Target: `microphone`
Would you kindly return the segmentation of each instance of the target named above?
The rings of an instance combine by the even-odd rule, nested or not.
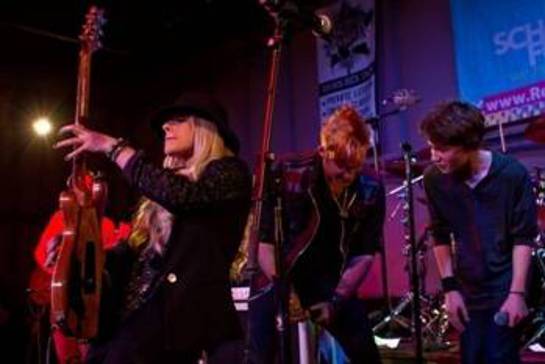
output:
[[[315,36],[320,37],[325,39],[329,38],[333,29],[333,22],[330,17],[324,14],[319,14],[311,13],[306,15],[310,15],[308,23],[312,32]],[[304,13],[301,13],[302,16]],[[305,18],[300,18],[303,19]]]
[[[330,17],[324,14],[317,14],[313,11],[307,8],[301,7],[293,1],[285,0],[259,0],[260,5],[262,5],[271,16],[275,18],[282,18],[296,22],[312,31],[317,36],[326,39],[331,35],[333,28],[333,23]]]
[[[509,321],[509,317],[508,313],[503,311],[498,311],[494,316],[494,322],[499,326],[507,326]]]
[[[299,14],[299,18],[302,24],[305,25],[312,30],[313,34],[318,37],[327,38],[331,35],[333,29],[333,25],[332,21],[330,17],[324,14],[318,14],[311,12],[301,11]]]

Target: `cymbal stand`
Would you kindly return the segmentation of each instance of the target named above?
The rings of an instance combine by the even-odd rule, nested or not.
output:
[[[380,156],[379,149],[380,141],[379,122],[389,117],[397,114],[406,109],[407,108],[401,106],[369,118],[365,121],[370,125],[373,132],[372,135],[373,140],[371,145],[373,156],[373,162],[374,170],[378,178],[382,179]],[[387,264],[387,259],[384,239],[382,237],[380,245],[381,270],[383,299],[384,299],[389,312],[392,312],[392,304],[389,292],[389,288]]]

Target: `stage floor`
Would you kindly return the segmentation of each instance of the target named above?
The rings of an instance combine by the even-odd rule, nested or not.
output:
[[[415,362],[414,349],[412,343],[406,342],[400,344],[399,348],[393,349],[381,348],[380,350],[383,361],[383,364],[392,364],[413,363]],[[450,348],[446,349],[429,352],[424,352],[425,364],[456,364],[460,363],[458,348],[457,344],[453,344]],[[522,352],[522,364],[528,364],[545,363],[545,353],[535,353],[528,350]]]

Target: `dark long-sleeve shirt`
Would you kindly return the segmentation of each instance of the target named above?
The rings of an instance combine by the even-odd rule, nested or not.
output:
[[[424,184],[428,199],[432,233],[436,244],[451,244],[451,234],[454,239],[454,266],[456,278],[460,281],[464,298],[469,308],[490,308],[499,306],[508,293],[512,277],[512,253],[514,245],[533,245],[537,232],[536,206],[529,175],[524,166],[514,159],[497,153],[493,153],[491,166],[487,175],[472,189],[463,181],[450,174],[443,174],[434,166],[425,171]]]

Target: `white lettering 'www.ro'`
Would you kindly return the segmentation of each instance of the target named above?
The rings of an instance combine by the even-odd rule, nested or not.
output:
[[[545,57],[545,20],[541,19],[534,23],[528,23],[514,27],[507,31],[498,32],[493,35],[493,41],[496,46],[495,54],[499,55],[503,55],[510,51],[515,51],[523,49],[526,49],[528,56],[528,61],[530,66],[535,67],[539,56]]]
[[[491,113],[522,106],[532,103],[544,101],[545,99],[545,86],[541,85],[534,85],[524,90],[507,95],[498,97],[494,97],[486,101],[485,101],[483,110],[487,113]]]

